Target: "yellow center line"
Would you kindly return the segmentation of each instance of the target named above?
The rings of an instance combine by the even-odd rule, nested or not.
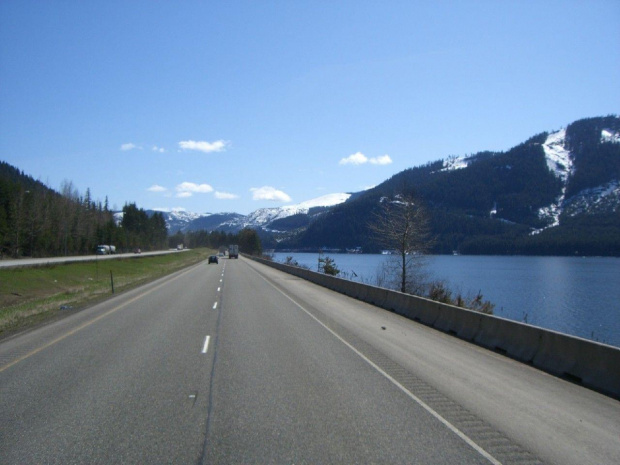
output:
[[[35,349],[5,365],[0,368],[0,373],[22,361],[42,351],[76,333],[104,318],[118,311],[158,289],[178,279],[183,276],[191,270],[188,270],[183,273],[152,288],[136,296],[112,309],[73,329],[53,340]]]

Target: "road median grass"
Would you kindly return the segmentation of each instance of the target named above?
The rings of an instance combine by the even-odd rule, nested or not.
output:
[[[17,332],[60,317],[112,296],[112,278],[116,294],[146,283],[197,263],[206,259],[214,251],[207,249],[196,249],[177,253],[153,256],[138,255],[134,257],[110,260],[98,260],[65,264],[0,269],[0,339]]]

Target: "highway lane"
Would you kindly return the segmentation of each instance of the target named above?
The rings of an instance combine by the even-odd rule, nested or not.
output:
[[[5,341],[0,346],[0,396],[1,402],[0,463],[14,464],[39,463],[196,463],[203,451],[211,360],[208,353],[203,353],[205,336],[215,329],[217,319],[211,307],[218,300],[222,266],[202,264],[117,297],[51,325]]]
[[[56,264],[61,264],[86,261],[105,260],[110,260],[122,258],[138,258],[142,256],[148,256],[161,255],[173,253],[182,252],[189,249],[184,249],[179,252],[176,248],[167,250],[148,252],[143,252],[139,254],[131,253],[121,253],[109,255],[91,255],[81,256],[59,257],[35,258],[7,259],[0,260],[0,268],[6,268],[49,265]]]
[[[54,324],[0,343],[1,463],[333,463],[337,462],[444,463],[487,463],[487,459],[433,417],[282,294],[270,286],[243,261],[222,261],[219,266],[203,264],[123,295]]]
[[[286,296],[270,285],[244,260],[228,263],[222,302],[222,311],[212,395],[213,399],[205,452],[206,463],[220,464],[237,463],[403,463],[490,463],[484,456],[434,417],[354,351]]]
[[[256,263],[249,263],[265,280],[337,333],[401,385],[503,463],[529,463],[537,458],[545,463],[564,464],[620,464],[620,402],[550,375],[518,362],[372,306],[331,291],[317,292],[318,286]]]
[[[389,313],[255,263],[242,260],[221,260],[219,265],[201,264],[115,298],[55,323],[0,343],[0,463],[541,463],[619,463],[620,403]]]

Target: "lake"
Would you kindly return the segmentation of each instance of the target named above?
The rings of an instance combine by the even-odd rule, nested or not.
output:
[[[513,256],[441,256],[427,256],[426,269],[432,279],[445,281],[453,292],[465,295],[474,295],[481,291],[485,299],[495,304],[494,315],[620,347],[620,258],[606,257],[547,257]],[[336,266],[354,280],[373,284],[383,262],[392,256],[361,254],[323,254],[335,260]],[[319,255],[315,253],[274,253],[274,261],[284,262],[287,256],[293,256],[295,260],[313,270],[317,269]]]

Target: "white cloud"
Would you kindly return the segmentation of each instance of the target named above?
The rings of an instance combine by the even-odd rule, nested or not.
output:
[[[194,193],[208,193],[213,191],[213,189],[210,185],[203,183],[204,184],[199,184],[188,182],[184,182],[176,186],[176,191],[186,191]]]
[[[253,194],[253,200],[266,200],[284,202],[289,202],[292,200],[291,197],[282,191],[270,186],[265,186],[258,188],[251,188],[250,190]]]
[[[152,151],[158,152],[160,153],[164,153],[165,151],[166,150],[162,147],[159,147],[155,145],[152,147]]]
[[[372,164],[381,165],[387,165],[392,163],[392,159],[388,156],[390,155],[385,154],[385,155],[378,157],[372,158],[368,161]]]
[[[127,151],[135,149],[142,149],[142,147],[135,145],[137,144],[129,143],[125,143],[121,145],[120,150],[123,151]]]
[[[350,164],[357,165],[364,164],[368,162],[368,158],[362,153],[360,152],[356,152],[358,153],[353,154],[348,157],[344,158],[340,160],[339,164],[343,165]]]
[[[200,151],[206,153],[215,152],[219,152],[224,151],[229,144],[229,142],[222,140],[218,140],[214,142],[188,140],[179,142],[179,148],[186,150],[193,150]]]
[[[212,185],[204,184],[199,184],[188,182],[183,182],[175,187],[177,192],[176,197],[179,198],[184,198],[191,197],[195,193],[209,193],[213,191]]]
[[[217,199],[221,199],[228,200],[240,198],[239,197],[238,195],[229,193],[216,191],[215,194],[214,194]]]
[[[155,184],[153,185],[147,189],[148,191],[153,192],[164,192],[168,190],[168,189],[162,186]]]
[[[183,207],[171,207],[173,208],[165,207],[156,207],[152,209],[152,210],[160,212],[184,212],[187,210]]]
[[[345,158],[342,158],[339,163],[341,165],[345,165],[349,164],[356,165],[360,165],[368,163],[376,165],[386,165],[392,163],[392,159],[386,154],[382,156],[378,157],[369,158],[360,151]]]

